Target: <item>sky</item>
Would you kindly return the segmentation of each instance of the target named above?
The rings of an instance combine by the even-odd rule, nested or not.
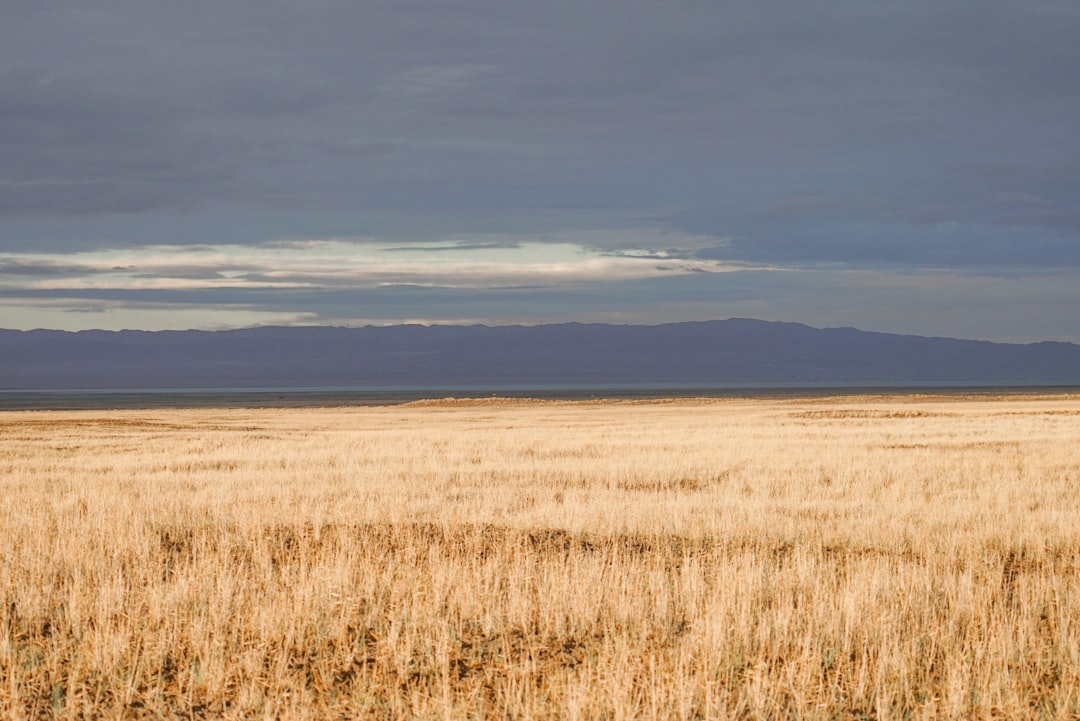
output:
[[[751,1],[677,0],[306,0],[184,0],[0,0],[0,329],[216,329],[258,325],[523,324],[562,322],[651,323],[745,317],[892,332],[1019,342],[1080,339],[1080,4],[1072,0]]]

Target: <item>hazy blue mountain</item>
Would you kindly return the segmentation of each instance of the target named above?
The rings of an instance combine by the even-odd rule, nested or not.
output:
[[[866,332],[850,328],[817,329],[799,324],[734,319],[655,325],[564,324],[533,326],[266,327],[228,331],[0,331],[0,389],[30,389],[212,387],[412,386],[580,384],[871,383],[1080,383],[1080,345],[1052,341],[1023,345]]]

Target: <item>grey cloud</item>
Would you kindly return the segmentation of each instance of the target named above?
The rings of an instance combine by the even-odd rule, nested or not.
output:
[[[253,272],[253,268],[247,265],[230,263],[223,263],[213,266],[189,264],[179,264],[157,265],[151,269],[141,270],[136,266],[130,269],[132,277],[142,279],[164,278],[186,280],[215,280],[227,277],[227,273],[238,273],[242,278]]]
[[[315,79],[309,83],[292,82],[252,69],[249,74],[239,74],[211,82],[206,89],[203,101],[205,110],[221,112],[223,116],[233,115],[240,120],[254,121],[270,118],[290,117],[303,118],[323,111],[339,102],[335,86]]]
[[[894,266],[918,268],[979,268],[987,270],[999,267],[1036,269],[1042,267],[1063,267],[1080,268],[1080,242],[1073,234],[1041,232],[1037,230],[989,225],[962,225],[949,223],[906,226],[869,222],[816,222],[796,226],[752,226],[745,236],[737,236],[725,245],[698,251],[694,257],[804,267],[837,266],[855,268],[869,268]]]
[[[499,249],[513,249],[521,247],[521,243],[512,241],[493,242],[456,243],[448,245],[400,245],[383,247],[379,249],[386,252],[414,252],[421,253],[465,251]]]
[[[269,3],[158,6],[113,2],[76,6],[26,24],[63,42],[82,64],[76,72],[7,33],[25,66],[58,76],[71,87],[36,119],[79,118],[90,130],[114,127],[115,137],[68,144],[114,150],[122,137],[136,168],[176,165],[179,177],[205,181],[175,183],[173,202],[206,203],[209,186],[218,201],[299,208],[439,204],[449,195],[457,205],[560,205],[567,193],[588,204],[647,202],[687,173],[706,183],[718,174],[783,183],[783,170],[806,163],[866,166],[912,148],[933,152],[958,144],[966,149],[1011,138],[1026,111],[1027,124],[1062,139],[1076,112],[1077,59],[1061,16],[1068,7],[1052,3],[1022,8],[1002,4],[973,15],[967,3],[868,7],[846,3],[785,3],[770,13],[751,5],[620,3],[555,3],[537,7],[466,1],[404,7],[399,3],[319,3],[303,7]],[[74,210],[140,208],[153,203],[105,187],[79,194]],[[115,99],[139,99],[127,124],[110,125]],[[1026,93],[1023,111],[979,90],[983,87]],[[965,31],[977,15],[980,32]],[[17,207],[34,206],[24,195]]]
[[[227,277],[228,273],[248,273],[253,271],[252,266],[228,262],[221,262],[211,266],[194,264],[158,264],[149,269],[144,269],[136,265],[104,267],[79,263],[70,263],[59,261],[37,260],[25,260],[14,258],[0,258],[0,277],[19,278],[81,278],[97,276],[113,276],[118,274],[140,279],[165,278],[189,280],[213,280]]]
[[[28,261],[12,258],[0,258],[0,276],[51,277],[82,275],[88,272],[88,268],[80,265],[54,262],[36,261]]]
[[[1080,232],[1080,203],[1074,202],[1060,203],[1028,193],[1011,193],[999,192],[986,197],[970,200],[959,200],[951,202],[931,202],[921,207],[914,208],[910,216],[915,222],[932,223],[964,222],[1006,226],[1055,228]]]
[[[0,174],[0,216],[130,213],[189,206],[209,197],[229,173],[215,161],[212,144],[186,138],[173,122],[167,108],[141,104],[136,98],[86,88],[70,80],[60,79],[41,71],[0,69],[0,154],[5,159]]]
[[[339,0],[148,3],[131,0],[6,2],[0,32],[0,253],[61,251],[167,243],[189,245],[302,243],[323,238],[355,238],[398,250],[471,235],[562,242],[571,230],[673,230],[645,248],[659,263],[697,257],[810,268],[950,268],[975,275],[1076,268],[1080,262],[1080,42],[1080,7],[1071,0],[917,0],[907,3],[781,0],[777,3],[620,0],[519,4],[482,0],[344,2]],[[581,295],[533,297],[554,313],[627,313],[610,287]],[[486,301],[448,291],[446,296],[417,294],[447,313],[482,317]],[[362,297],[372,312],[409,306],[384,293]],[[614,233],[580,242],[616,254],[627,248]],[[634,288],[714,288],[694,276]],[[780,276],[739,276],[722,280],[774,290]],[[718,239],[712,247],[685,242],[686,235]],[[750,316],[756,298],[729,301]],[[680,308],[710,308],[708,300],[694,296]],[[285,293],[279,303],[304,305],[303,296]],[[823,302],[815,289],[803,288],[807,302]]]

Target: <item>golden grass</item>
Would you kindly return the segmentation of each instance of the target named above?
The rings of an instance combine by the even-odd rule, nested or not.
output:
[[[565,718],[569,719],[876,718],[1077,718],[1080,714],[1080,396],[863,398],[586,403],[430,402],[382,409],[0,412],[0,716],[7,718]]]

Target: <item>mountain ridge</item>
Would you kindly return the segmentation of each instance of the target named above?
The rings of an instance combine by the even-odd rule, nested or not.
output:
[[[590,323],[490,326],[486,325],[302,326],[271,326],[215,331],[0,330],[0,389],[89,389],[397,386],[650,384],[849,383],[1080,384],[1080,345],[1055,340],[1021,344],[867,331],[849,327],[817,328],[800,323],[732,318],[649,325]]]

